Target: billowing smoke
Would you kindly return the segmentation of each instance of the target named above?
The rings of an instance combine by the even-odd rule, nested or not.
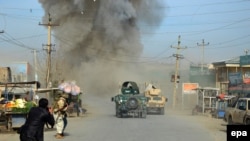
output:
[[[97,93],[104,94],[108,92],[112,94],[112,90],[118,91],[118,83],[129,80],[135,81],[139,81],[141,77],[146,77],[140,75],[144,70],[138,66],[137,60],[138,61],[143,51],[143,46],[141,42],[140,25],[150,24],[151,25],[159,25],[164,15],[163,1],[155,0],[39,0],[45,11],[43,19],[43,22],[48,22],[48,15],[50,14],[53,23],[61,24],[57,27],[52,27],[54,36],[57,40],[56,45],[58,52],[64,57],[59,59],[61,60],[61,70],[63,74],[63,79],[70,80],[76,80],[83,90],[89,93]]]

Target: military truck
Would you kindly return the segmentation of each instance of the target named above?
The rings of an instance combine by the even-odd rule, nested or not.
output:
[[[226,121],[229,125],[232,124],[239,124],[250,125],[250,98],[240,98],[236,101],[237,102],[230,107],[227,107],[225,113],[224,117],[224,121]]]
[[[153,113],[157,113],[161,115],[164,115],[165,113],[165,105],[168,99],[164,96],[161,93],[161,89],[157,88],[153,85],[152,84],[148,84],[144,92],[145,97],[147,97],[147,114]]]
[[[121,93],[111,98],[111,101],[115,102],[115,108],[116,112],[115,113],[116,117],[121,118],[130,116],[131,117],[146,118],[147,114],[146,108],[147,98],[143,95],[145,94],[140,94],[140,92],[137,83],[136,83],[132,81],[127,81],[123,83],[121,87]]]

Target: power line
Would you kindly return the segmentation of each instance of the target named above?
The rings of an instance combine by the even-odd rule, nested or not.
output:
[[[208,12],[196,14],[190,14],[176,15],[168,16],[169,18],[172,17],[182,17],[195,16],[193,15],[198,16],[211,15],[215,15],[229,13],[244,12],[249,11],[250,9],[249,8],[247,9],[234,10],[222,11]]]
[[[8,42],[14,40],[18,40],[27,39],[39,37],[46,35],[47,34],[37,34],[39,35],[35,35],[24,37],[12,39],[8,39],[0,41],[1,42]]]
[[[203,6],[218,5],[232,4],[237,3],[246,2],[248,1],[243,1],[235,0],[237,1],[233,1],[219,2],[211,3],[199,4],[185,5],[180,5],[169,7],[170,8],[180,8],[187,7],[200,6],[200,7]]]
[[[19,41],[6,32],[3,33],[6,33],[2,35],[8,39],[3,39],[3,41],[8,41],[8,43],[11,43],[23,48],[30,49],[28,50],[33,50],[34,48],[28,46]]]

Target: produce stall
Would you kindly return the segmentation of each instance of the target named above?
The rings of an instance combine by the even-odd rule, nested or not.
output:
[[[31,108],[37,106],[37,105],[33,100],[33,90],[37,88],[37,83],[40,83],[35,81],[33,82],[18,82],[12,83],[14,82],[8,83],[0,83],[0,87],[1,91],[0,96],[1,99],[0,104],[0,110],[2,111],[0,117],[2,126],[6,126],[7,131],[11,131],[22,126],[24,123],[26,119],[28,113]]]
[[[6,129],[9,131],[13,130],[15,128],[20,128],[25,122],[27,115],[26,113],[19,113],[11,112],[7,112],[5,113],[6,119]]]
[[[82,108],[81,97],[82,94],[79,87],[73,82],[65,82],[61,84],[58,88],[40,88],[40,83],[36,81],[30,82],[18,82],[0,83],[0,126],[5,126],[7,131],[12,131],[21,127],[24,123],[26,119],[27,115],[29,111],[32,107],[37,106],[37,103],[40,98],[47,98],[52,105],[62,93],[68,95],[67,100],[69,106],[68,111],[69,115],[76,112],[78,117],[80,113],[84,113],[85,110]]]
[[[6,126],[8,130],[12,130],[14,128],[18,128],[22,126],[20,125],[23,125],[26,119],[28,113],[31,108],[37,106],[33,101],[28,102],[23,99],[17,99],[13,101],[11,101],[11,103],[13,102],[13,104],[6,104],[6,109],[10,109],[5,111],[5,114],[7,122],[7,126]]]

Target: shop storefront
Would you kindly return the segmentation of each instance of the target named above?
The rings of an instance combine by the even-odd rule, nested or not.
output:
[[[229,95],[244,96],[250,94],[250,55],[245,55],[230,60],[212,63],[216,71],[216,87],[219,87],[222,93],[225,93]]]

